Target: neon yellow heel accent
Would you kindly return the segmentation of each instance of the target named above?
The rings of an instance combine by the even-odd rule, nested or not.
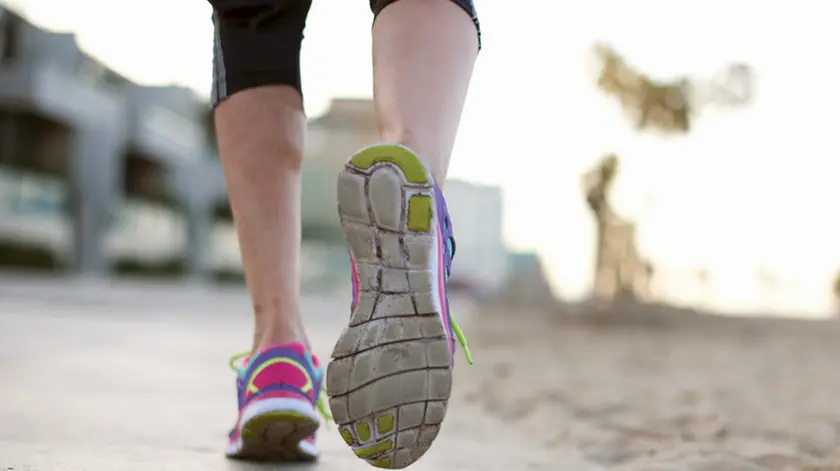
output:
[[[407,225],[409,230],[416,232],[429,232],[432,226],[432,200],[429,196],[421,195],[414,195],[408,200]]]
[[[382,144],[369,147],[361,151],[350,159],[350,164],[358,168],[368,170],[376,163],[387,162],[392,163],[401,169],[407,181],[411,183],[420,184],[425,184],[429,183],[426,170],[420,160],[413,152],[402,146],[390,144]]]
[[[249,391],[254,386],[253,383],[254,379],[265,369],[275,364],[282,364],[280,363],[291,365],[298,368],[302,372],[304,373],[307,379],[307,384],[301,388],[301,392],[308,393],[312,388],[313,384],[305,367],[295,360],[287,358],[275,358],[262,363],[252,374],[248,386]]]

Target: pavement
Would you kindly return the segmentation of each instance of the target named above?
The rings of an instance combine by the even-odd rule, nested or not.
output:
[[[248,298],[242,289],[218,289],[200,285],[53,279],[0,275],[0,470],[29,471],[156,471],[306,469],[339,471],[373,469],[350,453],[333,424],[319,431],[322,458],[316,465],[256,465],[228,461],[222,455],[226,436],[236,416],[234,378],[226,363],[231,355],[249,346],[251,321]],[[553,470],[550,457],[531,445],[522,432],[465,400],[468,375],[457,374],[448,415],[434,446],[412,470]],[[349,297],[347,292],[304,296],[303,309],[317,354],[328,359],[334,340],[345,324]],[[461,303],[464,322],[468,327],[472,309]],[[463,372],[467,365],[459,364],[455,369]]]

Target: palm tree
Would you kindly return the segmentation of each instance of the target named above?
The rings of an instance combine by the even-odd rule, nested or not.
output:
[[[753,75],[751,67],[742,63],[731,64],[718,78],[704,81],[683,76],[666,81],[658,81],[636,69],[611,47],[604,44],[596,44],[593,51],[601,66],[597,83],[600,89],[609,95],[617,98],[622,108],[639,131],[656,130],[669,134],[680,134],[687,133],[691,130],[693,118],[700,109],[709,106],[738,107],[748,104],[753,98]]]
[[[610,194],[618,170],[619,160],[618,156],[614,154],[604,156],[589,172],[582,176],[582,185],[587,204],[593,215],[596,225],[596,253],[594,286],[596,295],[605,295],[612,290],[613,280],[618,275],[614,268],[608,266],[606,258],[608,257],[607,243],[609,223],[614,214],[610,201]],[[605,288],[604,283],[610,284],[610,288]]]
[[[619,157],[614,154],[610,154],[603,157],[592,170],[583,176],[583,183],[587,204],[593,212],[597,220],[601,221],[609,211],[609,196],[617,174],[619,166]]]
[[[625,219],[616,213],[611,204],[610,193],[618,172],[619,158],[614,153],[603,157],[590,171],[583,175],[582,184],[586,201],[595,219],[596,225],[596,249],[594,293],[597,298],[614,298],[620,295],[625,299],[648,296],[654,268],[650,261],[641,256],[636,245],[636,227],[634,222]]]
[[[596,44],[593,50],[600,66],[596,85],[605,93],[617,99],[622,109],[637,131],[658,131],[668,135],[685,134],[691,131],[694,118],[699,110],[709,106],[738,107],[748,104],[753,98],[753,71],[748,65],[740,63],[729,65],[719,77],[705,81],[683,76],[664,81],[654,79],[630,65],[616,50],[605,44]],[[609,203],[609,190],[614,182],[618,164],[618,156],[609,155],[594,169],[584,176],[584,185],[587,203],[595,216],[598,228],[598,244],[596,280],[604,259],[602,241],[609,240],[610,218],[618,220]],[[702,286],[708,284],[708,274],[704,273],[698,280]],[[634,225],[628,221],[623,221],[623,225]],[[634,246],[631,251],[636,252]]]

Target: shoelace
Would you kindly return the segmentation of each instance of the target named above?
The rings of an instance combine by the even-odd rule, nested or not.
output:
[[[453,317],[449,315],[451,325],[453,332],[463,351],[468,364],[472,365],[473,361],[465,335],[458,324]],[[455,238],[451,236],[446,240],[446,247],[451,261],[454,257],[456,250]],[[447,268],[445,275],[447,282],[448,282],[451,273],[449,268]],[[449,222],[447,217],[445,223],[448,227]]]
[[[473,361],[468,345],[466,338],[457,322],[450,315],[450,321],[454,334],[460,345],[463,351],[468,364],[472,365]]]
[[[332,419],[327,403],[325,399],[326,395],[326,389],[325,382],[322,381],[318,401],[317,399],[316,407],[324,419],[329,429],[329,423]],[[232,356],[229,361],[229,366],[236,374],[241,374],[243,367],[236,364],[246,357],[250,356],[251,352],[246,350],[245,352],[241,352]]]

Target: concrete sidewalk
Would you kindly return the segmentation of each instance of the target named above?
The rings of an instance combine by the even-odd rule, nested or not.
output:
[[[221,457],[226,435],[236,416],[233,373],[225,366],[230,355],[248,346],[251,323],[248,300],[241,290],[214,291],[198,287],[168,288],[162,285],[75,283],[1,277],[0,282],[0,470],[30,471],[215,470],[260,470],[274,467],[230,462]],[[466,404],[458,374],[446,424],[430,452],[412,470],[494,470],[555,469],[547,455],[531,447],[518,432]],[[347,297],[341,294],[306,298],[303,306],[317,352],[326,359],[346,317]],[[332,424],[319,433],[323,459],[314,468],[342,471],[373,469],[352,455]],[[282,469],[303,469],[309,466],[286,466]]]

